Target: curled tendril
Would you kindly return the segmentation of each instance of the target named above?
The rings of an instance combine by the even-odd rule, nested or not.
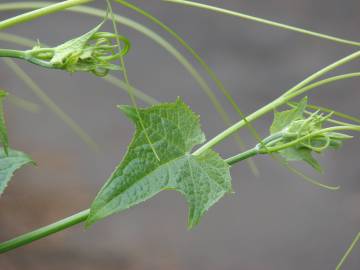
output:
[[[340,134],[343,136],[336,136],[331,132],[326,132],[318,134],[318,131],[322,131],[323,123],[332,117],[333,113],[325,115],[320,114],[320,111],[314,111],[307,119],[296,120],[291,123],[282,131],[284,140],[287,142],[294,140],[298,140],[305,137],[306,139],[298,143],[297,147],[304,147],[318,153],[320,153],[329,147],[337,147],[341,145],[341,141],[347,138],[344,134]],[[317,135],[311,136],[314,132]]]
[[[99,30],[103,23],[102,23],[97,26],[85,34],[81,36],[68,41],[56,47],[50,48],[41,47],[40,43],[31,50],[26,51],[26,60],[35,64],[45,67],[65,70],[71,73],[79,71],[90,72],[98,76],[102,77],[107,75],[110,70],[120,70],[120,66],[111,62],[118,60],[122,57],[127,54],[130,48],[130,43],[128,39],[122,36],[117,36],[116,34],[108,32],[100,32]],[[120,52],[118,49],[117,40],[118,38],[122,43]]]
[[[308,136],[307,142],[300,142],[300,145],[309,149],[315,152],[320,153],[329,147],[331,143],[331,138],[327,135],[326,134],[322,134],[322,135],[313,138],[309,137]]]
[[[324,127],[325,123],[335,123],[332,119],[333,113],[324,115],[319,110],[312,113],[307,117],[305,117],[305,109],[307,105],[307,99],[306,97],[294,107],[290,110],[279,112],[275,112],[274,120],[270,128],[270,136],[264,139],[262,144],[257,144],[257,151],[262,154],[277,153],[287,162],[292,161],[303,161],[309,164],[317,171],[322,172],[321,166],[313,156],[312,153],[321,153],[330,148],[336,149],[340,147],[343,141],[353,137],[339,132],[343,130],[355,130],[360,131],[360,126],[356,126],[342,122],[340,126],[332,126]]]

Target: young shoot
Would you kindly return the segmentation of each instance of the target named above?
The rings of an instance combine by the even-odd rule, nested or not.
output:
[[[103,32],[99,30],[105,22],[103,22],[86,33],[55,47],[42,47],[40,42],[30,50],[21,51],[17,50],[0,50],[0,57],[8,57],[19,58],[42,67],[53,69],[58,69],[73,73],[81,71],[86,72],[90,72],[97,76],[102,77],[107,75],[112,70],[121,70],[120,66],[112,63],[127,54],[130,47],[130,43],[127,38],[108,32]],[[122,50],[117,50],[117,39],[122,42]]]
[[[328,149],[338,149],[344,140],[350,139],[353,137],[334,130],[347,130],[357,126],[351,125],[337,126],[323,128],[324,123],[330,119],[333,113],[325,115],[321,114],[319,110],[306,117],[305,112],[307,104],[307,96],[292,109],[280,112],[275,112],[273,123],[270,128],[270,136],[272,139],[264,146],[259,146],[259,153],[263,154],[276,153],[280,154],[286,161],[303,161],[307,163],[317,171],[322,172],[321,166],[312,155],[314,153],[322,153]]]
[[[292,109],[279,112],[275,111],[274,116],[274,120],[269,130],[270,135],[252,149],[248,150],[247,153],[252,155],[263,154],[279,154],[286,162],[293,161],[304,161],[320,173],[322,169],[318,161],[313,157],[313,153],[319,154],[329,149],[337,149],[341,146],[343,141],[354,137],[340,132],[343,130],[347,130],[360,131],[360,126],[355,125],[344,122],[332,121],[331,117],[333,113],[325,115],[318,110],[308,115],[306,110],[307,104],[307,97],[304,97],[300,102],[295,104]],[[240,161],[245,157],[244,152],[234,157],[230,158],[230,164]],[[324,127],[325,122],[332,123],[339,123],[342,125],[335,125],[328,127]]]

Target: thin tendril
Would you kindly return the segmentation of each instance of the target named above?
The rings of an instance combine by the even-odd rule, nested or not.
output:
[[[308,104],[306,107],[310,109],[323,111],[324,112],[330,113],[332,112],[334,116],[335,116],[348,120],[352,121],[358,124],[360,124],[360,119],[356,117],[340,112],[334,110],[329,108]],[[333,119],[327,119],[326,121],[336,124],[342,125],[346,125],[350,123],[347,123],[342,121],[338,121]],[[297,103],[298,102],[289,102],[286,104],[293,108],[296,107]],[[312,114],[312,112],[307,111],[303,111],[307,114]]]
[[[360,231],[356,236],[351,244],[341,259],[335,270],[340,270],[342,267],[344,263],[348,257],[351,253],[358,241],[359,241],[360,237]]]
[[[205,71],[214,82],[217,87],[222,93],[241,118],[245,119],[245,115],[239,107],[234,99],[230,93],[225,87],[214,71],[210,67],[192,47],[176,32],[171,28],[158,19],[148,12],[144,10],[133,4],[127,2],[123,0],[116,0],[114,1],[126,7],[135,11],[144,16],[154,23],[158,25],[176,39],[199,63]],[[226,125],[232,125],[230,118],[226,112],[221,108],[221,112],[217,109],[219,112],[221,117]],[[251,170],[255,176],[259,176],[259,171],[251,157],[247,161]],[[257,141],[258,140],[260,143],[261,138],[255,128],[249,123],[247,123],[250,131]],[[241,150],[245,149],[245,144],[241,138],[237,133],[234,140],[239,144]]]
[[[129,90],[129,95],[132,103],[135,108],[138,119],[145,136],[156,158],[160,161],[160,157],[158,155],[154,146],[149,137],[142,120],[135,97],[131,90],[132,89],[130,84],[126,67],[124,59],[122,55],[120,54],[120,61],[122,69],[122,71],[125,83],[129,86],[130,92]],[[119,50],[119,52],[121,52],[121,45],[118,33],[117,25],[116,24],[114,15],[111,4],[109,0],[107,0],[108,9],[109,9],[114,30],[117,37],[117,43]]]
[[[316,186],[329,190],[335,191],[340,189],[340,186],[332,186],[324,184],[309,177],[290,165],[284,161],[282,164],[289,170],[293,173],[299,176],[306,181]]]
[[[349,247],[346,251],[344,255],[341,259],[339,263],[336,267],[335,270],[340,270],[344,263],[351,253],[354,248],[356,244],[360,239],[360,231],[355,237],[353,241]]]
[[[237,17],[248,20],[253,21],[267,25],[295,32],[301,33],[306,35],[328,40],[335,42],[360,47],[360,42],[353,41],[324,34],[288,25],[257,17],[238,12],[233,11],[213,6],[194,2],[190,1],[180,0],[163,0],[164,2],[168,2],[178,4],[200,8]]]

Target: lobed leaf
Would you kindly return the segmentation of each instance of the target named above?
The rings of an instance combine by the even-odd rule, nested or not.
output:
[[[81,36],[68,41],[60,45],[55,48],[55,53],[52,57],[50,62],[55,65],[63,65],[71,55],[78,54],[84,54],[83,50],[91,38],[102,26],[104,22],[103,22],[98,25],[86,33]]]
[[[128,106],[119,106],[120,110],[136,125],[136,131],[123,160],[100,191],[92,204],[90,214],[86,222],[88,226],[108,216],[126,209],[146,200],[163,190],[176,190],[185,196],[189,209],[188,227],[191,228],[198,224],[203,214],[227,192],[231,192],[231,178],[228,165],[217,153],[211,150],[205,151],[202,155],[196,156],[189,154],[193,147],[205,141],[205,137],[200,127],[198,116],[193,113],[185,103],[178,99],[173,103],[164,103],[145,109],[139,109],[139,117],[135,108]],[[160,160],[155,157],[146,137],[139,120],[140,117]]]
[[[8,154],[5,153],[4,148],[0,148],[0,196],[1,196],[12,177],[15,171],[27,164],[34,163],[30,157],[22,152],[11,149],[8,149]]]
[[[294,121],[302,119],[304,119],[303,114],[305,109],[307,105],[307,97],[305,97],[292,109],[279,112],[275,111],[274,114],[274,119],[272,124],[270,128],[270,134],[273,134],[279,132]]]

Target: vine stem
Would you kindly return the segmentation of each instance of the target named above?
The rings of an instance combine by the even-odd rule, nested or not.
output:
[[[246,121],[251,122],[262,116],[293,98],[303,93],[302,89],[306,88],[306,91],[323,84],[329,83],[326,79],[317,83],[311,85],[307,85],[314,80],[330,71],[355,59],[360,57],[360,50],[350,55],[341,59],[313,74],[293,87],[278,98],[251,114],[246,119],[243,119],[227,129],[209,141],[192,154],[198,155],[204,151],[211,148],[222,141],[245,125],[246,125]],[[80,223],[86,220],[89,214],[90,209],[88,209],[49,225],[2,243],[0,243],[0,254],[27,244],[45,237]],[[226,160],[230,165],[254,156],[260,153],[259,149],[256,147]]]
[[[289,90],[278,98],[251,114],[247,117],[236,123],[209,141],[192,154],[198,155],[208,149],[211,148],[222,141],[226,138],[234,133],[249,122],[253,121],[266,114],[277,107],[285,103],[291,99],[301,94],[301,89],[309,83],[332,70],[353,60],[360,57],[360,50],[324,68],[310,76]],[[91,210],[87,209],[76,214],[49,225],[4,242],[0,244],[0,254],[27,244],[68,228],[78,224],[86,220]],[[11,18],[0,22],[0,31],[12,26],[43,16],[74,6],[91,2],[92,0],[67,0]],[[287,26],[287,29],[312,35],[348,44],[359,46],[359,43],[333,37],[317,33],[294,27]],[[230,165],[240,161],[251,157],[259,153],[258,149],[254,148],[226,160]],[[284,28],[282,24],[277,23],[261,19],[259,22]],[[169,2],[188,3],[193,2],[184,1],[168,0]],[[250,19],[256,20],[250,16],[246,16]],[[343,257],[346,258],[347,254]]]
[[[41,239],[58,232],[81,223],[85,221],[90,213],[90,209],[86,209],[78,213],[46,226],[27,233],[14,238],[0,244],[0,254],[20,247]],[[231,165],[238,162],[249,158],[254,156],[259,153],[255,146],[254,148],[243,152],[238,155],[229,158],[224,161]]]
[[[69,0],[65,1],[54,4],[38,9],[7,19],[0,22],[0,30],[3,30],[12,26],[32,20],[36,18],[51,14],[71,7],[87,3],[94,1],[95,0]]]
[[[22,59],[26,59],[26,56],[24,52],[23,51],[7,49],[0,49],[0,57],[6,57]]]
[[[87,209],[71,216],[66,218],[44,227],[38,229],[7,241],[0,244],[0,253],[4,253],[13,249],[23,246],[32,242],[40,239],[68,228],[78,224],[86,220],[90,212],[90,209]]]
[[[219,134],[199,148],[192,154],[198,155],[218,144],[225,139],[246,125],[247,122],[251,122],[257,119],[273,110],[278,107],[284,104],[295,97],[303,93],[302,90],[307,85],[318,78],[334,69],[343,65],[360,57],[360,50],[354,53],[343,58],[337,61],[314,73],[305,79],[268,104],[233,125]],[[320,82],[317,84],[313,84],[313,87],[320,86],[321,84]],[[328,83],[326,80],[321,81],[323,84]]]
[[[14,58],[21,59],[40,66],[47,68],[57,68],[46,62],[33,57],[26,52],[28,51],[23,51],[7,49],[0,49],[0,57],[3,58]]]

